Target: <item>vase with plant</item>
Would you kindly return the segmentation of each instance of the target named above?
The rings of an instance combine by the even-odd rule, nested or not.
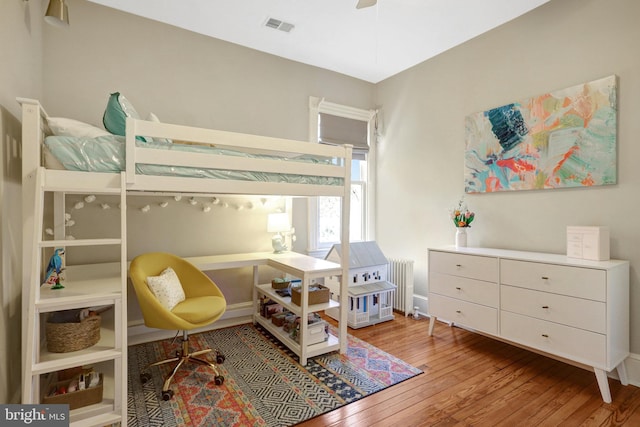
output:
[[[469,210],[463,198],[461,198],[456,208],[451,211],[451,217],[456,228],[456,247],[467,247],[467,234],[466,230],[471,226],[471,224],[475,218],[475,213]]]

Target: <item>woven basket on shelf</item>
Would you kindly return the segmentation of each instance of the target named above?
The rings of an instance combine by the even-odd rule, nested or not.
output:
[[[100,333],[101,317],[98,315],[93,315],[85,318],[79,322],[61,323],[46,323],[46,331],[47,347],[48,351],[56,353],[62,353],[80,350],[96,344],[100,339]]]

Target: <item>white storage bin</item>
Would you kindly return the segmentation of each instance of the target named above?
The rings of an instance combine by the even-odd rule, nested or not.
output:
[[[600,261],[610,260],[609,228],[602,226],[567,226],[567,257]]]
[[[309,324],[307,330],[307,335],[306,344],[310,345],[326,341],[328,338],[328,333],[326,332],[327,322],[325,321],[322,321],[311,324]]]
[[[307,327],[307,345],[317,344],[317,343],[325,341],[329,339],[329,335],[327,332],[327,322],[321,319],[321,321],[309,324]],[[296,333],[292,336],[297,342],[301,342],[300,341],[298,333],[299,329],[296,329]]]

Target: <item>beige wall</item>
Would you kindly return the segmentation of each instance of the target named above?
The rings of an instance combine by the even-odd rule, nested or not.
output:
[[[0,273],[1,279],[0,306],[0,403],[19,403],[21,362],[20,344],[21,312],[21,253],[22,249],[21,218],[21,165],[20,161],[21,145],[20,107],[15,97],[40,97],[42,93],[42,19],[42,4],[38,1],[27,2],[12,0],[0,2],[0,56],[2,63],[0,70],[0,132],[1,138],[0,161],[2,173],[0,184]]]
[[[640,133],[640,57],[637,53],[637,44],[640,39],[640,2],[632,0],[554,0],[519,18],[377,85],[377,101],[384,109],[384,133],[379,152],[377,202],[377,239],[387,255],[411,258],[417,260],[416,293],[426,295],[426,248],[453,244],[455,231],[447,214],[463,193],[464,119],[467,114],[614,74],[618,76],[618,184],[599,188],[514,192],[468,195],[466,200],[477,216],[469,235],[470,245],[561,253],[565,252],[566,225],[607,225],[611,229],[611,257],[631,260],[631,352],[640,353],[640,283],[638,275],[640,260],[640,224],[634,213],[640,211],[638,162],[640,151],[636,136]],[[397,224],[413,224],[407,228]]]

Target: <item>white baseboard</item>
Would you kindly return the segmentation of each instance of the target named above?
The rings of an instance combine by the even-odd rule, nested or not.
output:
[[[414,311],[413,307],[417,307],[418,307],[418,314],[422,316],[427,316],[428,314],[428,297],[426,296],[421,295],[417,294],[413,294],[413,306],[409,311],[412,312]]]
[[[629,382],[629,384],[640,387],[640,355],[631,353],[625,361],[625,365]]]

